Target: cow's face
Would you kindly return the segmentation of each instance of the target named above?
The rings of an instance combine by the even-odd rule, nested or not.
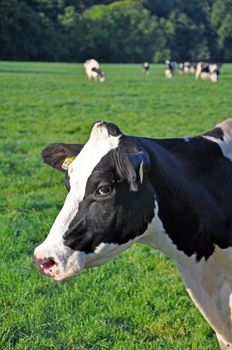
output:
[[[149,159],[147,154],[136,146],[132,139],[123,135],[115,125],[99,122],[93,127],[89,141],[83,146],[58,144],[48,146],[42,153],[45,162],[59,169],[66,168],[66,183],[69,191],[63,207],[56,219],[46,239],[34,252],[34,261],[42,272],[53,279],[60,280],[78,273],[85,267],[97,266],[109,260],[130,246],[142,236],[154,215],[154,191],[148,176],[149,164]],[[68,165],[76,154],[76,158]]]

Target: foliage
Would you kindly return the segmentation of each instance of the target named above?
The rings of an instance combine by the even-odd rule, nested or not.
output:
[[[105,62],[141,62],[145,60],[159,62],[169,58],[176,60],[197,60],[230,61],[232,57],[231,49],[232,39],[231,0],[165,0],[106,0],[102,1],[98,0],[0,0],[0,59],[7,60],[83,61],[87,58],[94,57]]]
[[[211,20],[212,26],[214,27],[218,34],[218,41],[219,47],[223,50],[224,47],[224,54],[225,60],[230,61],[232,60],[232,49],[231,51],[232,45],[232,0],[216,0],[213,5],[212,9]]]
[[[0,350],[7,350],[125,350],[161,349],[174,350],[213,350],[217,349],[216,337],[190,300],[173,264],[159,252],[141,245],[136,245],[109,263],[95,269],[85,270],[81,275],[63,283],[54,282],[40,275],[33,266],[31,257],[34,247],[44,240],[66,196],[63,175],[41,163],[40,152],[48,143],[55,142],[79,143],[87,141],[92,124],[98,120],[116,122],[124,133],[152,137],[177,137],[198,134],[210,129],[217,123],[231,115],[231,93],[232,65],[223,65],[219,83],[213,84],[207,81],[196,80],[190,75],[176,75],[171,81],[164,79],[164,66],[151,64],[151,74],[147,77],[143,74],[141,65],[102,65],[106,75],[106,83],[87,81],[82,65],[70,64],[18,63],[0,62],[1,92],[0,116],[1,122],[0,136],[1,140],[0,149],[1,166],[0,179],[0,219],[1,225],[0,246]]]
[[[160,33],[157,27],[157,22],[151,18],[148,11],[143,7],[141,3],[134,1],[128,0],[126,1],[119,1],[107,6],[96,6],[91,8],[85,12],[85,18],[89,23],[89,29],[84,35],[84,39],[86,42],[86,55],[88,54],[104,61],[117,62],[140,62],[144,60],[152,60],[154,48],[159,49]],[[99,56],[94,55],[94,48],[99,47]],[[124,35],[126,31],[128,35]]]

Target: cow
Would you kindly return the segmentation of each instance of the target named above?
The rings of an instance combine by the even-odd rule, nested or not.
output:
[[[143,65],[143,69],[144,75],[148,76],[150,73],[150,66],[148,62],[144,62]]]
[[[196,76],[196,79],[200,78],[204,80],[210,80],[210,76],[209,63],[205,62],[199,62],[197,65],[196,73],[195,78]]]
[[[97,122],[93,127],[88,141],[84,144],[73,144],[57,143],[48,145],[42,152],[43,161],[50,166],[64,173],[66,186],[69,191],[63,207],[57,217],[46,239],[34,251],[34,262],[41,273],[55,280],[60,281],[79,273],[84,269],[105,263],[130,247],[136,242],[146,244],[161,251],[174,261],[181,275],[188,293],[195,304],[216,333],[221,349],[232,350],[232,208],[231,204],[232,190],[232,118],[218,124],[213,129],[198,136],[162,139],[130,136],[124,135],[115,124],[104,122]]]
[[[101,71],[99,63],[94,59],[89,59],[83,64],[84,66],[85,71],[88,79],[91,80],[97,80],[97,78],[100,82],[104,82],[105,78],[105,76],[104,72]]]
[[[178,65],[178,70],[179,74],[183,74],[184,72],[184,63],[182,62],[181,61]]]
[[[184,68],[183,69],[185,73],[190,73],[190,71],[191,63],[187,61],[185,62],[184,63]]]
[[[200,78],[204,80],[209,80],[212,82],[216,82],[218,81],[221,67],[221,65],[217,63],[210,63],[212,64],[205,62],[199,62],[197,65],[196,72],[196,76],[195,74],[196,79]]]
[[[192,62],[191,61],[190,66],[189,72],[195,74],[196,72],[197,67],[197,63],[196,62]]]
[[[194,73],[196,72],[197,64],[194,62],[186,62],[182,63],[179,63],[178,66],[178,71],[180,74],[187,73]]]
[[[166,66],[165,71],[165,77],[169,79],[171,79],[173,76],[174,72],[176,68],[176,62],[171,62],[168,60],[166,60],[165,63]]]
[[[221,65],[217,63],[214,63],[209,65],[210,76],[210,80],[213,82],[217,82],[218,81],[221,67]]]

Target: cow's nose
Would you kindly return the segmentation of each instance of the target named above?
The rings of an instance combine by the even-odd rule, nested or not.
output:
[[[50,257],[42,257],[41,254],[36,254],[36,251],[33,256],[33,261],[36,266],[41,273],[49,277],[54,278],[59,274],[59,269],[58,264],[55,259],[56,258]]]

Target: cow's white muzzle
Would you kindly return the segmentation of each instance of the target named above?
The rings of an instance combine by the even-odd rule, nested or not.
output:
[[[85,266],[86,258],[86,254],[83,252],[74,251],[67,247],[63,246],[62,250],[57,250],[51,247],[46,247],[42,244],[36,248],[33,256],[33,260],[38,269],[42,274],[47,276],[55,280],[59,281],[65,279],[81,272]]]

